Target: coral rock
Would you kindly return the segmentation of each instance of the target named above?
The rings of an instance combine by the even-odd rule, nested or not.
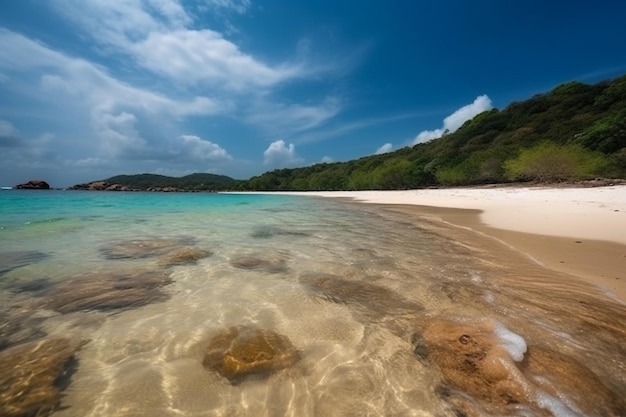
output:
[[[66,313],[84,310],[105,310],[129,308],[134,308],[154,302],[167,300],[168,296],[160,288],[172,282],[168,274],[162,271],[145,271],[141,272],[131,271],[126,272],[96,273],[67,279],[58,283],[41,295],[41,307],[51,309],[62,313]]]
[[[214,370],[234,384],[251,375],[266,376],[276,371],[290,367],[298,361],[300,357],[299,353],[292,344],[288,338],[272,331],[243,326],[229,328],[212,338],[205,352],[203,366],[207,369]]]
[[[57,409],[64,382],[67,383],[67,377],[74,353],[80,347],[80,342],[62,338],[53,338],[15,346],[0,353],[0,415],[4,417],[25,417],[34,416],[41,417],[49,415]]]

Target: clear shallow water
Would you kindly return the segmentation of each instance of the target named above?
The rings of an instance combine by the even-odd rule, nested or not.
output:
[[[320,199],[254,195],[14,191],[0,191],[0,272],[0,318],[18,329],[7,334],[4,349],[15,343],[60,336],[86,341],[76,355],[77,363],[55,416],[305,416],[620,415],[623,405],[617,397],[626,392],[625,308],[588,285],[545,270],[510,253],[487,246],[469,232],[367,206]],[[202,365],[205,350],[217,333],[238,326],[271,330],[289,339],[298,352],[298,362],[263,377],[244,378],[234,383]],[[55,304],[65,292],[82,291],[78,286],[54,292],[64,281],[136,272],[164,273],[172,282],[159,289],[160,295],[123,308],[62,310]],[[182,246],[212,253],[194,263],[168,264],[163,257]],[[112,256],[138,242],[155,244],[148,256],[139,250],[126,257]]]

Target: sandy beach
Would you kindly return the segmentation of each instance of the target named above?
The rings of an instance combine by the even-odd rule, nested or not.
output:
[[[486,188],[461,188],[389,191],[319,192],[291,193],[287,194],[352,199],[360,202],[386,205],[393,210],[442,221],[458,227],[468,228],[524,254],[545,267],[572,275],[593,283],[608,291],[626,303],[626,185],[591,188],[498,187]]]

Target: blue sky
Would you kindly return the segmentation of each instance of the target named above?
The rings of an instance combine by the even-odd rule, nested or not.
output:
[[[602,1],[370,0],[263,1],[239,0],[8,0],[0,2],[0,186],[41,178],[59,187],[116,175],[148,172],[176,176],[197,172],[211,172],[243,179],[280,167],[304,166],[324,161],[345,161],[434,139],[447,129],[452,131],[474,115],[492,107],[501,108],[574,79],[590,83],[626,73],[626,1]]]

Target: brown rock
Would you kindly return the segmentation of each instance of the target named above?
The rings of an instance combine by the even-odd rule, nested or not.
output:
[[[406,299],[400,295],[385,287],[367,282],[346,280],[335,275],[319,273],[305,274],[299,280],[302,285],[315,295],[325,300],[337,303],[342,303],[354,305],[361,307],[368,312],[384,315],[402,310],[415,311],[419,311],[423,309],[421,305],[417,303]]]
[[[531,347],[521,360],[515,361],[496,332],[498,324],[490,320],[458,321],[436,318],[427,321],[420,333],[412,336],[416,355],[421,359],[436,365],[441,372],[443,383],[467,394],[454,397],[448,389],[441,390],[450,402],[458,408],[461,415],[483,415],[483,410],[490,414],[513,415],[520,405],[532,409],[538,416],[548,416],[557,414],[572,415],[586,414],[618,417],[626,412],[626,406],[621,398],[606,387],[599,378],[583,365],[568,356],[538,347]],[[466,399],[468,393],[472,400]]]
[[[74,353],[80,347],[80,342],[63,338],[52,338],[20,345],[0,352],[0,415],[4,417],[13,417],[48,416],[56,410],[59,404],[61,392],[67,380]]]
[[[96,181],[88,184],[88,188],[91,190],[95,190],[99,191],[107,189],[107,188],[110,184],[104,181]]]
[[[273,273],[285,272],[287,269],[287,258],[281,254],[252,254],[250,255],[244,255],[235,257],[231,259],[230,264],[234,267],[242,269],[257,270]]]
[[[107,186],[105,190],[108,191],[127,191],[131,190],[127,186],[119,184],[111,184]]]
[[[50,309],[63,313],[67,313],[84,310],[104,310],[133,308],[168,299],[168,295],[160,289],[173,281],[165,271],[130,271],[128,272],[105,272],[79,276],[59,282],[40,296],[40,307]]]
[[[106,259],[133,259],[153,257],[165,254],[191,242],[190,239],[182,238],[146,238],[142,239],[127,240],[111,243],[100,248],[100,252]]]
[[[45,332],[41,329],[40,324],[43,320],[42,318],[33,318],[33,312],[27,306],[11,305],[8,306],[4,305],[0,307],[0,351],[15,345],[39,339],[45,336]]]
[[[45,258],[49,256],[44,253],[36,251],[11,251],[9,252],[0,252],[0,275],[1,275],[13,269],[17,268],[36,262]]]
[[[290,367],[300,359],[300,355],[288,338],[272,331],[245,326],[240,326],[227,329],[219,333],[211,339],[205,353],[203,364],[205,368],[215,371],[235,385],[243,379],[252,375],[261,376],[266,376],[276,371]]]
[[[159,258],[159,264],[163,266],[173,266],[178,265],[191,264],[195,263],[199,260],[210,256],[213,254],[211,251],[195,248],[189,247],[177,249],[167,253]]]

